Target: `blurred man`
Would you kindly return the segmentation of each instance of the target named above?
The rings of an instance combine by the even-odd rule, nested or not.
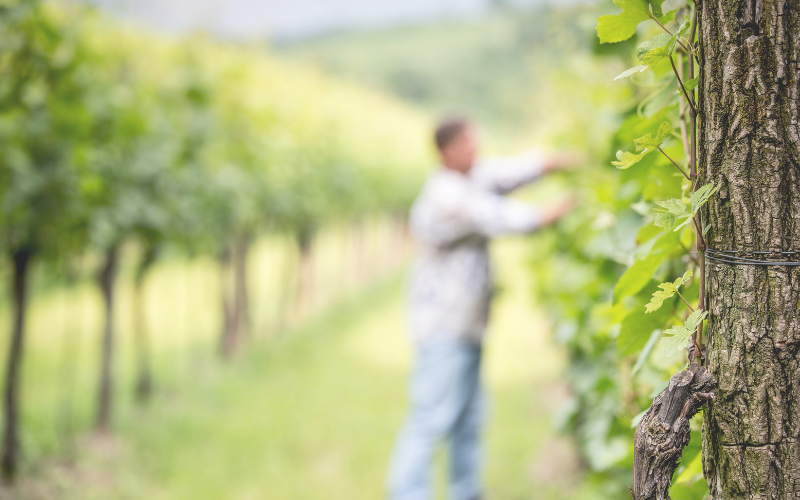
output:
[[[569,165],[572,161],[564,155],[547,156],[530,154],[491,161],[476,161],[479,141],[477,128],[468,120],[457,118],[442,121],[434,133],[442,165],[429,179],[412,208],[410,218],[411,231],[421,245],[421,255],[412,275],[410,297],[410,326],[416,349],[416,359],[410,387],[411,407],[406,423],[398,438],[389,471],[388,488],[390,500],[428,500],[431,496],[430,475],[434,450],[443,440],[450,446],[450,499],[455,500],[478,500],[482,496],[480,437],[482,425],[483,402],[480,379],[482,341],[488,318],[493,286],[488,251],[489,238],[508,234],[529,233],[556,220],[572,208],[573,201],[563,201],[548,207],[536,207],[502,196],[533,181],[543,174]]]

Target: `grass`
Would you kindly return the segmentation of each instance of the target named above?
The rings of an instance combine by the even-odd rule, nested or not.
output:
[[[406,409],[406,379],[412,357],[405,330],[403,280],[395,278],[378,285],[290,335],[259,342],[240,357],[226,364],[198,352],[182,358],[183,367],[164,379],[157,399],[146,409],[123,403],[117,418],[117,432],[112,436],[85,434],[78,439],[70,460],[57,456],[40,460],[16,491],[0,491],[0,498],[39,499],[262,499],[293,500],[381,498],[387,460]],[[525,273],[519,272],[524,244],[506,241],[497,248],[504,293],[499,297],[487,344],[486,380],[492,399],[491,423],[486,435],[488,500],[571,498],[579,479],[571,447],[555,437],[549,421],[561,398],[558,379],[564,361],[561,352],[550,343],[548,326],[540,313],[530,307]],[[172,361],[170,348],[162,350],[158,360],[163,374]]]

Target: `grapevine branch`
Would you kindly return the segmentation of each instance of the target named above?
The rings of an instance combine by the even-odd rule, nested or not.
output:
[[[695,312],[695,310],[690,304],[683,296],[680,292],[676,290],[677,295],[678,295],[692,312]]]
[[[679,75],[673,60],[671,56],[669,57],[672,68],[679,83],[688,102],[691,109],[691,114],[696,116],[696,110],[693,101],[688,93],[680,76]],[[690,66],[693,66],[693,61],[690,60]]]
[[[668,159],[672,162],[679,171],[683,174],[686,179],[691,181],[690,177],[689,176],[682,167],[681,167],[669,156],[663,151],[661,147],[657,149]]]
[[[704,251],[706,247],[706,243],[703,236],[702,225],[699,214],[695,217],[695,224],[698,232],[697,247],[700,262],[699,269],[700,273],[698,305],[698,309],[705,309],[705,256]],[[693,190],[696,185],[697,173],[696,143],[697,139],[697,116],[692,97],[695,91],[692,91],[692,95],[687,94],[684,87],[684,94],[691,107],[690,112],[691,131],[690,158],[690,166],[692,178]],[[697,358],[702,365],[703,361],[702,340],[702,323],[701,321],[695,333],[695,343],[698,347],[697,354]],[[693,10],[693,16],[690,40],[693,44],[697,30],[698,20],[698,10],[696,4]],[[695,57],[690,57],[688,63],[689,79],[694,79],[694,73]]]

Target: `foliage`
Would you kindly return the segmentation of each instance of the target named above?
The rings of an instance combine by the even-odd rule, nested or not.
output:
[[[165,246],[217,258],[235,238],[251,238],[264,232],[307,233],[319,227],[364,216],[390,215],[409,206],[429,161],[426,143],[427,122],[421,115],[393,99],[277,59],[260,48],[228,45],[199,37],[179,39],[160,37],[101,17],[83,5],[35,0],[11,0],[0,3],[0,69],[6,77],[0,83],[0,246],[6,263],[18,254],[36,255],[41,263],[70,263],[114,255],[120,246],[136,241],[150,257]],[[81,270],[85,275],[97,273],[97,263]],[[148,257],[139,266],[149,266],[153,259]]]
[[[663,15],[659,1],[614,0],[623,13],[599,17],[597,30],[601,43],[626,40],[638,33],[647,40],[634,53],[639,65],[623,73],[641,103],[628,111],[612,142],[616,158],[608,158],[615,168],[590,175],[584,172],[572,181],[586,190],[587,208],[539,237],[534,260],[538,294],[556,321],[556,338],[566,346],[570,355],[569,378],[575,398],[562,423],[578,437],[601,498],[621,498],[629,494],[635,425],[674,372],[686,364],[686,349],[691,343],[701,344],[702,325],[707,313],[702,307],[703,206],[719,187],[693,185],[695,167],[689,154],[697,80],[693,76],[694,41],[687,37],[692,30],[692,3]],[[700,500],[707,494],[707,486],[695,466],[699,461],[699,426],[693,425],[693,438],[674,480],[673,497]],[[624,151],[624,145],[634,142],[636,152]],[[688,250],[696,245],[699,252],[694,254]],[[674,92],[678,77],[680,92]]]
[[[27,244],[49,249],[69,239],[77,253],[87,248],[107,248],[133,236],[149,241],[183,242],[186,246],[213,250],[235,232],[254,232],[267,228],[300,229],[366,211],[399,209],[409,203],[427,157],[424,147],[407,147],[425,131],[420,117],[388,99],[277,60],[255,50],[225,46],[204,39],[170,40],[111,23],[81,8],[21,1],[3,4],[0,22],[7,24],[2,42],[7,48],[1,62],[13,79],[2,88],[1,140],[2,238],[7,248]]]

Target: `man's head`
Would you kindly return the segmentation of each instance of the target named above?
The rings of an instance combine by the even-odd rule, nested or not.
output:
[[[435,142],[439,152],[442,163],[444,167],[466,175],[471,169],[478,153],[479,139],[477,127],[468,119],[458,117],[454,118],[446,118],[440,122],[435,131]]]

